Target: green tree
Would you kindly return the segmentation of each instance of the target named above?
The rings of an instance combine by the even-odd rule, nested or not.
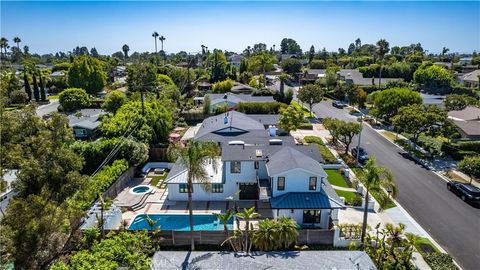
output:
[[[104,117],[100,126],[101,131],[106,138],[120,137],[128,131],[133,130],[131,136],[149,145],[157,145],[155,144],[166,142],[168,138],[168,135],[173,125],[173,113],[171,109],[172,104],[164,100],[160,100],[156,101],[149,101],[144,103],[145,109],[145,114],[142,114],[142,105],[140,101],[130,101],[119,108],[114,115]]]
[[[73,88],[81,88],[86,90],[88,94],[94,95],[101,91],[105,87],[106,83],[107,76],[104,70],[104,64],[99,60],[95,58],[85,55],[75,58],[71,67],[68,72],[68,85]]]
[[[212,91],[215,93],[225,93],[230,92],[234,85],[234,81],[230,79],[225,79],[227,80],[219,81],[217,82],[212,85]]]
[[[302,111],[295,106],[289,105],[286,109],[282,108],[281,110],[280,108],[280,114],[281,114],[279,122],[279,126],[287,132],[298,129],[299,127],[304,121],[303,111]]]
[[[281,62],[281,65],[283,69],[283,71],[289,74],[295,74],[301,72],[302,65],[300,61],[297,59],[293,58],[289,58],[284,60]]]
[[[377,166],[375,158],[371,157],[367,162],[359,176],[359,178],[363,185],[366,190],[364,199],[365,201],[362,229],[362,233],[361,238],[363,244],[366,236],[368,209],[368,204],[370,193],[374,192],[378,194],[377,199],[379,206],[379,211],[383,210],[386,206],[390,196],[395,198],[397,194],[397,188],[394,182],[392,173],[386,168]],[[388,193],[388,195],[382,190],[385,189]]]
[[[205,95],[203,103],[203,112],[206,116],[207,115],[210,113],[211,100],[210,95],[206,94],[208,95]]]
[[[419,93],[411,90],[407,88],[393,88],[385,90],[378,92],[373,92],[373,100],[374,108],[371,112],[376,116],[387,120],[397,114],[399,108],[409,105],[414,104],[422,104],[422,99]]]
[[[126,60],[128,57],[128,53],[130,49],[128,45],[126,44],[125,43],[122,47],[123,55],[124,65],[126,65]]]
[[[419,84],[422,88],[428,92],[435,94],[442,94],[449,93],[452,88],[453,76],[449,71],[442,67],[437,65],[426,66],[422,65],[415,72],[413,76],[415,82]]]
[[[157,68],[153,64],[149,63],[142,63],[138,64],[128,65],[128,76],[126,80],[128,89],[128,91],[133,92],[138,92],[142,91],[151,92],[157,92]]]
[[[116,90],[110,92],[106,95],[104,103],[103,102],[102,108],[108,112],[114,113],[123,105],[127,102],[127,98],[125,94],[122,91]]]
[[[338,129],[339,140],[344,144],[345,144],[345,154],[347,154],[349,149],[349,147],[352,141],[354,136],[359,134],[361,132],[362,128],[362,127],[361,123],[352,122],[348,122],[339,120]]]
[[[47,98],[46,97],[45,86],[43,80],[43,75],[41,72],[39,75],[40,91],[40,97],[42,101],[46,101]]]
[[[473,178],[480,179],[480,156],[466,156],[459,164],[459,169],[470,177],[470,185],[471,183]]]
[[[56,262],[50,269],[55,270],[93,269],[114,270],[123,267],[131,269],[137,269],[146,270],[151,268],[151,260],[150,255],[153,249],[152,244],[152,240],[144,230],[143,232],[121,232],[118,234],[112,234],[100,242],[94,244],[91,248],[78,251],[70,258],[68,263],[61,261]]]
[[[265,73],[273,69],[273,64],[276,63],[276,57],[270,53],[264,52],[263,53],[257,54],[251,57],[249,60],[250,65],[249,66],[251,70],[257,74],[259,74],[263,75],[263,80],[262,82],[265,87],[266,83]]]
[[[157,84],[161,86],[174,86],[175,84],[173,80],[167,75],[163,74],[158,74],[156,80]]]
[[[290,38],[284,38],[283,40],[282,38],[281,45],[280,43],[281,48],[280,50],[282,54],[301,54],[302,51],[300,45],[294,40]]]
[[[68,88],[61,92],[59,96],[59,102],[61,106],[62,109],[67,112],[71,112],[76,110],[90,106],[90,97],[88,93],[84,90],[79,88]]]
[[[480,106],[480,104],[479,100],[474,97],[468,96],[469,95],[450,94],[445,98],[444,103],[445,107],[448,111],[457,110],[462,110],[468,106],[470,105],[473,106]]]
[[[278,77],[278,78],[280,82],[280,93],[283,97],[285,94],[284,90],[285,86],[285,82],[289,80],[290,78],[290,77],[287,73],[283,73],[283,71]]]
[[[428,132],[432,133],[436,129],[440,128],[447,119],[447,114],[445,111],[434,105],[429,106],[413,104],[414,105],[408,105],[400,108],[395,116],[391,118],[391,120],[396,130],[407,133],[412,134],[413,143],[417,144],[419,135],[424,132]]]
[[[321,102],[323,98],[324,92],[321,87],[315,84],[310,84],[303,86],[298,92],[297,96],[299,100],[309,105],[309,107],[311,115],[313,114],[312,110],[313,104]]]
[[[216,171],[218,162],[216,160],[220,154],[220,150],[218,146],[215,142],[205,142],[190,140],[186,147],[174,147],[171,153],[172,157],[180,162],[187,172],[188,199],[189,211],[189,215],[191,250],[195,250],[195,246],[193,232],[193,219],[192,202],[193,184],[200,184],[205,190],[209,191],[209,174],[206,168],[211,164]]]
[[[33,85],[33,91],[34,97],[36,102],[40,101],[40,95],[38,86],[35,73],[32,75]]]
[[[381,81],[382,75],[383,63],[385,55],[389,52],[389,43],[384,39],[380,39],[377,43],[377,53],[379,57],[380,63],[379,80],[379,87],[381,87]]]
[[[232,242],[229,235],[228,224],[231,219],[233,219],[234,215],[234,214],[233,210],[229,209],[228,209],[223,213],[213,213],[214,216],[223,224],[224,228],[225,237],[230,244],[235,253],[238,250],[235,250],[235,246]]]
[[[311,63],[315,55],[315,49],[313,45],[310,48],[308,55],[309,64]]]

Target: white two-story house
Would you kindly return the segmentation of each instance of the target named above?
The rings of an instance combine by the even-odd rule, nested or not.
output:
[[[212,140],[218,142],[222,151],[221,156],[206,167],[209,177],[209,184],[207,185],[194,181],[192,199],[197,201],[258,200],[270,203],[273,217],[286,216],[294,218],[299,224],[324,228],[328,228],[331,215],[336,217],[336,210],[344,207],[339,198],[328,182],[327,175],[322,167],[324,161],[317,147],[313,145],[296,145],[292,136],[277,136],[273,125],[279,120],[277,115],[247,115],[236,112],[229,112],[228,114],[215,116],[205,119],[195,137],[198,140]],[[167,178],[168,192],[168,199],[172,201],[184,201],[188,200],[187,187],[187,170],[179,163],[175,163]]]

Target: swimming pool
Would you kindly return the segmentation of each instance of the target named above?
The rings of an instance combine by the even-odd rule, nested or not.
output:
[[[152,220],[157,221],[153,229],[160,228],[161,230],[190,231],[189,220],[189,215],[179,214],[152,214],[148,215]],[[202,230],[213,231],[220,230],[224,230],[224,226],[214,215],[210,214],[204,215],[193,215],[194,230],[197,231]],[[129,226],[129,230],[141,230],[145,229],[150,230],[151,228],[147,221],[146,214],[138,214],[134,219]],[[233,230],[233,218],[228,221],[227,226],[229,230]]]

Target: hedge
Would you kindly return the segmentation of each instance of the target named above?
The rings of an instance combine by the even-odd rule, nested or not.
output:
[[[279,114],[280,109],[288,107],[287,106],[287,105],[283,103],[277,102],[241,102],[237,104],[237,107],[238,111],[247,114]]]
[[[312,136],[305,136],[304,139],[306,143],[310,143],[315,144],[317,145],[322,156],[325,161],[326,164],[334,164],[338,163],[337,159],[335,157],[328,148],[323,142],[320,137]]]
[[[460,141],[462,142],[452,143],[443,143],[442,148],[441,146],[441,151],[448,155],[450,155],[453,159],[457,160],[461,160],[462,159],[466,156],[474,155],[478,155],[479,152],[480,154],[480,141]]]
[[[300,124],[298,129],[307,130],[313,130],[313,125],[310,123],[302,123]]]

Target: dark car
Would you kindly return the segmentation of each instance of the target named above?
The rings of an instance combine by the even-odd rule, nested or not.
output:
[[[451,191],[461,198],[463,201],[476,202],[480,202],[480,189],[472,185],[454,181],[451,181],[447,183],[447,189]]]
[[[359,147],[359,154],[358,159],[360,163],[364,164],[369,158],[369,156],[367,152],[361,147]],[[353,147],[355,148],[352,148],[351,153],[356,160],[357,156],[357,147]]]
[[[346,106],[346,104],[340,101],[337,100],[332,102],[332,106],[338,108],[345,108]]]

